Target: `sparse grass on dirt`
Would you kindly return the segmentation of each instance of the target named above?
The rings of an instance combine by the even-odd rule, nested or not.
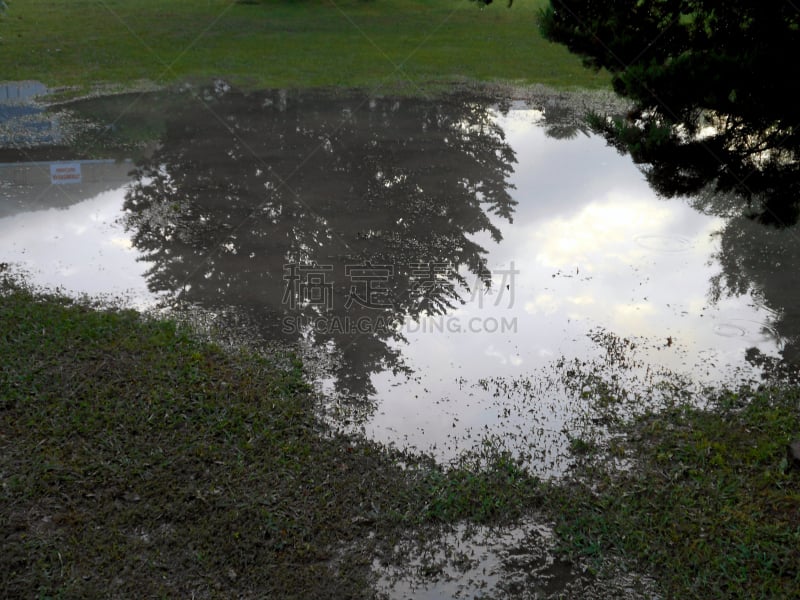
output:
[[[800,598],[800,468],[788,469],[786,443],[800,436],[800,390],[795,386],[777,385],[718,394],[709,408],[702,410],[684,403],[662,411],[645,414],[624,428],[625,437],[616,443],[615,454],[628,456],[633,462],[629,470],[611,468],[609,461],[584,463],[567,483],[552,487],[547,506],[552,507],[565,548],[571,555],[601,566],[606,558],[624,556],[655,576],[668,598]]]
[[[31,292],[18,282],[5,280],[0,298],[0,586],[5,597],[34,598],[86,597],[345,598],[372,597],[369,566],[379,551],[390,552],[394,540],[410,527],[468,520],[480,522],[509,521],[536,500],[538,485],[507,457],[490,458],[480,469],[445,471],[427,458],[384,448],[359,438],[336,434],[320,423],[298,362],[284,358],[278,363],[251,354],[233,353],[197,339],[174,323],[144,318],[132,311],[100,309],[56,295]]]

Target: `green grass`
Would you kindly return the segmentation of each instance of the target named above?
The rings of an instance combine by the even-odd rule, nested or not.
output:
[[[13,0],[6,15],[0,18],[0,73],[4,80],[38,79],[51,86],[76,86],[84,89],[97,84],[119,84],[129,87],[143,81],[164,84],[189,79],[224,78],[232,83],[256,88],[342,86],[417,93],[439,88],[455,81],[502,81],[523,84],[540,83],[561,88],[608,86],[608,76],[590,72],[561,46],[546,42],[537,31],[536,15],[544,0],[517,0],[509,10],[502,1],[483,9],[467,0],[265,0],[251,5],[227,0],[97,0]]]
[[[130,310],[102,310],[58,296],[33,293],[14,280],[0,284],[0,587],[5,597],[207,597],[348,598],[371,597],[368,568],[379,552],[391,554],[392,542],[410,528],[467,519],[478,522],[498,522],[519,516],[537,497],[537,482],[523,473],[509,457],[481,456],[481,467],[445,470],[427,458],[382,447],[359,438],[337,434],[320,422],[299,364],[288,356],[276,361],[203,343],[175,323],[144,318]]]
[[[572,554],[602,566],[604,558],[627,557],[645,571],[655,575],[668,598],[800,598],[800,470],[786,471],[786,443],[800,436],[800,390],[791,386],[775,386],[756,391],[724,392],[707,411],[685,406],[643,416],[627,427],[627,435],[615,453],[625,452],[636,462],[633,469],[621,472],[606,468],[607,464],[583,467],[569,484],[553,488],[552,502],[565,548]]]

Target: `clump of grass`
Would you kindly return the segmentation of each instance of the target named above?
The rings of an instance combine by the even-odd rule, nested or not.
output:
[[[609,557],[620,556],[637,560],[643,568],[655,574],[669,598],[795,598],[800,596],[800,471],[787,471],[785,444],[800,433],[800,391],[795,387],[777,385],[756,390],[745,389],[720,393],[706,409],[683,405],[641,416],[627,427],[627,436],[620,442],[635,466],[628,470],[613,470],[597,463],[583,464],[569,483],[553,487],[551,498],[566,552],[590,560],[599,568]]]
[[[449,523],[462,520],[479,523],[513,522],[541,503],[540,481],[528,472],[523,461],[506,450],[492,438],[486,437],[480,446],[471,451],[463,453],[444,471],[429,471],[426,484],[429,488],[424,514],[428,520]]]

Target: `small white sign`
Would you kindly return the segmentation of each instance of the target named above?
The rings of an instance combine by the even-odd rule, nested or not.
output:
[[[82,179],[80,163],[52,163],[50,167],[51,184],[66,184],[81,183]]]

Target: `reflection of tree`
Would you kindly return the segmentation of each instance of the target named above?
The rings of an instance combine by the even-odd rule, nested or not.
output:
[[[553,104],[545,107],[544,112],[544,128],[547,136],[559,140],[574,139],[580,134],[587,136],[589,135],[589,127],[584,115],[580,113],[570,106],[563,104]]]
[[[799,62],[790,58],[800,46],[800,12],[792,2],[775,2],[688,0],[598,2],[594,0],[551,0],[539,19],[544,36],[582,57],[585,65],[610,71],[615,92],[633,103],[626,116],[614,118],[598,113],[589,120],[593,129],[640,165],[653,189],[665,197],[700,195],[697,202],[713,212],[726,214],[730,219],[721,232],[720,275],[712,281],[712,297],[750,292],[768,307],[779,310],[773,324],[785,339],[784,358],[790,362],[797,360],[795,276],[790,266],[796,265],[796,230],[800,210],[800,105],[797,101]],[[785,227],[785,232],[760,230],[741,217],[743,200],[753,220]],[[732,200],[740,207],[731,213]]]
[[[781,365],[772,364],[755,349],[748,351],[748,360],[785,372],[797,373],[800,360],[800,285],[796,266],[800,263],[800,226],[777,228],[765,226],[737,213],[734,207],[736,200],[730,196],[707,190],[694,200],[695,207],[708,213],[728,217],[725,224],[717,234],[719,241],[719,250],[715,257],[720,266],[720,272],[712,278],[710,296],[713,303],[725,296],[739,296],[750,294],[757,303],[773,312],[770,322],[764,324],[778,335],[783,345]]]
[[[511,220],[514,204],[506,181],[515,158],[484,102],[404,100],[266,92],[246,95],[224,89],[204,91],[205,105],[190,103],[168,115],[161,147],[138,168],[124,204],[135,244],[153,264],[149,274],[149,287],[217,312],[232,306],[249,314],[263,337],[295,343],[303,340],[331,350],[338,358],[336,384],[338,392],[363,395],[371,393],[370,374],[402,367],[399,351],[391,345],[403,337],[393,323],[425,314],[441,314],[460,301],[459,288],[472,283],[460,273],[469,273],[489,285],[484,249],[469,236],[486,229],[496,241],[502,236],[489,215]],[[287,285],[296,283],[287,264],[296,264],[316,273],[331,287],[330,307],[317,297],[288,308]],[[387,265],[392,274],[374,282],[377,292],[371,307],[347,299],[363,283],[345,275],[346,266],[368,265],[374,274]],[[349,333],[331,325],[348,321],[372,324],[372,331]],[[328,326],[311,328],[304,325],[324,316]],[[449,270],[432,267],[450,263]]]
[[[594,114],[613,115],[623,115],[630,104],[610,92],[582,91],[556,92],[550,90],[543,92],[534,90],[525,98],[523,108],[540,112],[537,123],[548,137],[559,140],[574,139],[581,135],[589,138],[592,133],[592,128],[587,117]],[[505,114],[512,105],[508,102],[506,105],[500,104],[499,108]]]

